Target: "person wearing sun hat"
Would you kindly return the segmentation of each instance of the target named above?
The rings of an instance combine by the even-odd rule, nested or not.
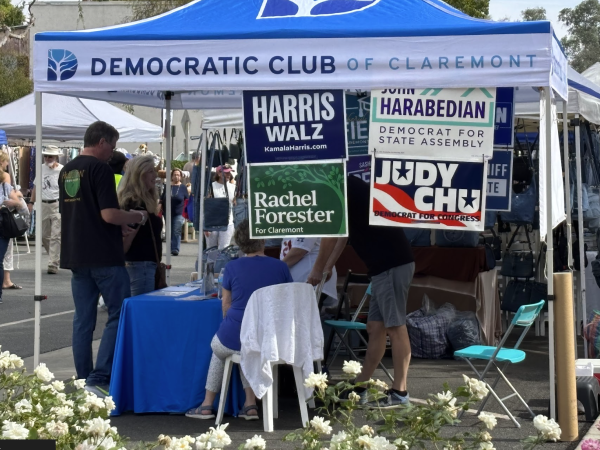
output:
[[[42,201],[42,243],[49,256],[47,270],[49,274],[57,274],[60,266],[61,234],[61,216],[59,210],[59,186],[58,181],[60,172],[63,167],[58,161],[59,157],[63,154],[61,149],[52,145],[48,145],[43,149],[42,153],[44,160],[42,167],[42,193],[41,197]],[[28,208],[29,206],[30,213],[36,200],[36,191],[34,186]]]
[[[227,231],[219,231],[205,232],[206,239],[208,248],[216,246],[220,249],[224,248],[230,245],[234,230],[233,216],[232,211],[236,188],[235,182],[233,179],[231,166],[225,164],[216,168],[216,175],[215,180],[212,184],[212,188],[215,198],[223,198],[228,197],[230,205],[229,220]],[[225,189],[227,189],[227,195],[225,190]]]

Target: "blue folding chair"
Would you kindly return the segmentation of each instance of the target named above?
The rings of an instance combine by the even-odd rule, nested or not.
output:
[[[516,426],[521,427],[504,403],[508,399],[515,396],[521,401],[534,419],[535,415],[521,396],[503,373],[509,364],[516,364],[525,360],[526,353],[518,348],[542,309],[546,301],[542,300],[534,304],[520,306],[503,338],[497,347],[476,345],[454,352],[454,356],[464,358],[476,374],[479,380],[485,382],[485,376],[492,367],[496,368],[498,374],[494,381],[491,385],[486,382],[489,392],[478,409],[477,414],[482,411],[491,395],[495,398]],[[521,335],[513,348],[503,348],[515,325],[523,328]],[[514,393],[501,399],[494,391],[501,377]],[[484,370],[480,373],[474,366],[471,360],[484,360],[488,362]],[[498,363],[503,363],[501,370]],[[465,412],[462,410],[458,418]]]
[[[347,339],[348,334],[352,331],[355,331],[358,336],[366,347],[369,345],[361,333],[361,331],[366,331],[367,327],[364,323],[356,321],[367,299],[367,297],[371,295],[371,285],[370,283],[357,309],[353,315],[350,321],[344,320],[325,320],[324,323],[330,326],[333,332],[338,336],[340,340],[334,352],[333,356],[329,365],[331,366],[336,358],[340,350],[342,345],[347,349],[354,359],[358,361],[359,359]],[[380,360],[378,365],[390,379],[393,383],[394,379],[390,373]]]

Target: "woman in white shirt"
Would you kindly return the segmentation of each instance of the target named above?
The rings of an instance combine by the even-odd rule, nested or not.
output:
[[[216,178],[212,185],[215,198],[224,198],[228,195],[230,205],[229,220],[227,231],[221,231],[205,232],[207,244],[207,248],[218,246],[219,249],[229,246],[234,230],[232,209],[235,196],[236,185],[231,172],[232,170],[228,164],[216,167]],[[226,194],[225,188],[227,188],[227,195]]]

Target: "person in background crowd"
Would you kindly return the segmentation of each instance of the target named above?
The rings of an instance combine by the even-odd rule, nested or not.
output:
[[[0,178],[1,182],[0,195],[0,204],[9,208],[20,208],[21,203],[17,194],[13,189],[10,183],[10,176],[7,172],[9,163],[9,155],[3,152],[0,152]],[[11,240],[0,236],[0,257],[2,262],[0,265],[0,278],[4,281],[4,259],[7,252],[10,241]],[[2,296],[2,289],[0,289],[0,304],[3,303]]]
[[[360,403],[372,407],[393,408],[408,404],[407,377],[411,356],[410,342],[406,326],[406,310],[408,293],[415,269],[414,257],[409,243],[401,228],[369,225],[370,185],[357,177],[349,175],[347,182],[349,234],[353,248],[366,265],[371,279],[371,296],[367,321],[368,345],[361,374],[356,378],[356,382],[363,382],[370,379],[385,352],[387,336],[390,338],[394,371],[394,381],[385,399],[371,402],[367,391],[361,388],[356,388],[356,392],[361,396]],[[335,263],[343,251],[347,238],[322,238],[318,257],[308,278],[309,283],[316,285],[321,281],[323,272],[331,273]]]
[[[231,173],[231,167],[227,164],[217,167],[215,175],[215,181],[212,182],[212,188],[215,198],[223,198],[228,195],[230,204],[229,221],[227,231],[219,231],[205,232],[207,249],[218,245],[218,249],[224,248],[230,245],[234,230],[234,223],[232,210],[236,192],[236,185]],[[227,194],[225,190],[227,187]]]
[[[116,187],[117,189],[119,185],[123,176],[125,166],[128,161],[127,157],[119,151],[114,151],[112,156],[108,163],[114,173],[114,178]]]
[[[139,156],[128,162],[128,168],[122,180],[118,190],[118,197],[121,208],[125,210],[146,210],[150,218],[145,225],[134,228],[134,232],[124,237],[125,263],[131,283],[131,296],[137,296],[154,290],[156,267],[162,256],[162,244],[161,240],[162,220],[157,214],[158,210],[158,196],[156,188],[157,173],[152,156]]]
[[[145,224],[149,213],[140,210],[124,211],[120,208],[115,188],[114,173],[107,163],[112,157],[119,135],[117,130],[106,122],[98,121],[90,125],[84,134],[84,148],[80,155],[64,166],[59,175],[59,201],[61,216],[61,268],[72,270],[71,286],[75,308],[72,345],[76,372],[79,379],[86,379],[86,389],[102,398],[108,395],[118,324],[123,300],[130,296],[130,281],[125,265],[123,238],[134,231],[126,224]],[[108,318],[99,347],[95,368],[93,363],[92,342],[97,316],[97,303],[101,293],[108,310]]]
[[[173,169],[171,173],[171,244],[170,244],[172,256],[178,256],[180,251],[182,228],[185,221],[182,214],[185,203],[189,196],[187,187],[181,183],[182,175],[182,171],[179,169]],[[160,201],[163,214],[166,220],[166,188],[162,195]]]
[[[3,289],[22,289],[22,287],[12,282],[10,272],[14,270],[14,260],[13,249],[14,239],[9,239],[9,243],[7,251],[4,258],[4,278],[2,286]],[[16,190],[15,191],[19,200],[19,206],[17,210],[25,220],[29,228],[30,225],[30,213],[28,209],[28,206],[24,200],[22,193]]]
[[[193,151],[190,155],[190,160],[183,166],[183,170],[184,176],[181,182],[186,185],[191,184],[191,175],[193,171],[194,166],[199,164],[200,161],[198,155],[200,154]]]
[[[281,246],[280,260],[286,263],[289,269],[295,282],[306,282],[319,253],[321,238],[283,238]],[[324,306],[337,305],[337,273],[335,267],[332,267],[332,275],[323,287],[322,295],[328,297]]]
[[[258,289],[273,285],[292,282],[292,277],[287,266],[282,262],[264,255],[264,240],[249,239],[249,220],[244,220],[235,231],[235,240],[246,257],[231,261],[226,265],[223,277],[223,283],[222,304],[224,319],[211,343],[213,353],[209,367],[206,385],[206,397],[200,406],[187,411],[186,416],[198,419],[211,419],[215,417],[215,411],[213,407],[216,396],[220,390],[223,378],[225,359],[229,356],[240,353],[241,347],[240,337],[241,325],[247,303],[251,295]],[[244,407],[238,416],[247,420],[258,420],[258,414],[255,396],[244,375],[240,372],[246,396]]]
[[[47,146],[42,152],[44,159],[44,163],[42,166],[42,193],[41,197],[42,203],[42,243],[49,256],[47,270],[48,274],[57,274],[60,266],[61,230],[61,217],[59,209],[59,191],[58,180],[60,172],[63,167],[58,161],[60,155],[62,155],[62,151],[57,146]],[[36,190],[34,186],[28,207],[31,213],[36,200]]]

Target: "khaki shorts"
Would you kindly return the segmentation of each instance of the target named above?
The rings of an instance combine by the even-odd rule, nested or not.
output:
[[[408,293],[415,269],[415,262],[395,267],[371,278],[371,297],[369,305],[368,321],[379,321],[383,322],[386,328],[406,325],[406,312]]]

